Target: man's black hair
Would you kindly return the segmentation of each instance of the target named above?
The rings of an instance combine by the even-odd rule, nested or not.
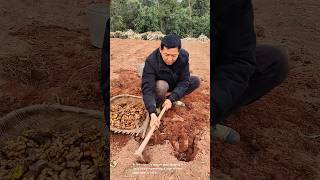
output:
[[[168,34],[170,35],[166,35],[161,41],[161,49],[163,49],[165,47],[169,49],[172,48],[178,48],[180,51],[181,47],[181,40],[179,36],[175,34]]]

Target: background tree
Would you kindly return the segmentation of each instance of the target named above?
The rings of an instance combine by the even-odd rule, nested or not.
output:
[[[117,15],[116,15],[110,18],[110,30],[114,32],[115,31],[122,31],[126,30],[126,27],[121,16]]]
[[[149,31],[161,31],[160,24],[159,14],[156,7],[149,7],[145,6],[139,10],[139,14],[137,18],[136,18],[134,22],[135,26],[134,25],[134,30],[140,33],[146,32]]]
[[[208,12],[209,14],[210,8],[210,1],[208,0],[193,0],[192,7],[192,15],[202,17],[200,16],[205,16]]]
[[[151,7],[156,5],[156,0],[141,0],[142,5],[145,6]]]
[[[111,31],[120,30],[124,31],[130,29],[140,33],[150,31],[160,31],[165,34],[171,33],[175,33],[183,37],[191,36],[198,37],[201,33],[209,36],[210,22],[209,9],[210,11],[210,4],[209,0],[116,0],[112,1],[111,10]]]
[[[128,29],[134,29],[134,21],[137,17],[139,14],[140,9],[142,6],[141,2],[138,0],[127,0],[127,2],[125,8],[121,11],[123,11],[123,17],[122,15],[125,24]]]

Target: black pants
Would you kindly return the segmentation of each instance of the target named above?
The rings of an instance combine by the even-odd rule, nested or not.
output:
[[[169,88],[169,86],[167,82],[163,80],[158,80],[156,83],[156,105],[157,107],[161,107],[162,103],[165,101],[166,97],[166,93],[168,92]],[[186,93],[186,95],[191,93],[192,92],[200,86],[200,78],[197,76],[190,76],[190,83]]]
[[[239,101],[235,102],[232,109],[223,116],[222,119],[226,118],[228,116],[237,109],[242,106],[247,105],[257,100],[285,80],[287,76],[288,72],[288,57],[286,49],[282,47],[277,46],[265,45],[258,45],[256,48],[256,55],[257,69],[251,78],[249,82],[248,87],[242,96]]]

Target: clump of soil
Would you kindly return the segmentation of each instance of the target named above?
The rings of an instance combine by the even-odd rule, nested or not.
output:
[[[95,125],[88,128],[73,128],[69,131],[63,132],[35,129],[25,131],[15,139],[4,142],[0,149],[1,164],[0,165],[0,179],[33,179],[46,179],[50,178],[59,179],[93,179],[101,177],[105,174],[104,151],[104,143],[105,138],[103,134],[96,129]]]

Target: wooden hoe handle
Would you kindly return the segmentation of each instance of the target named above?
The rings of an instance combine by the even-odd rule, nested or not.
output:
[[[135,153],[135,154],[140,155],[142,155],[142,153],[145,148],[145,147],[149,141],[155,130],[155,126],[152,126],[145,138],[141,144],[138,149]],[[166,110],[166,108],[163,108],[158,117],[158,118],[160,121],[163,115]]]

